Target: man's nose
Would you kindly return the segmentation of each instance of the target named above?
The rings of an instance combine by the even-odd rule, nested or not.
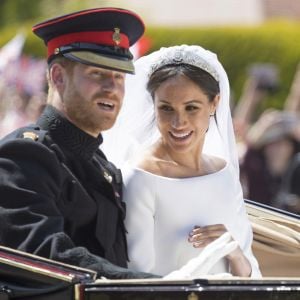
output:
[[[105,76],[100,83],[102,87],[103,90],[107,92],[110,92],[115,90],[116,86],[116,80],[113,74],[109,74]]]

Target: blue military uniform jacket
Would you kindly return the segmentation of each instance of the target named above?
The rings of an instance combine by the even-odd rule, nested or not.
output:
[[[107,161],[104,155],[99,149],[103,137],[94,138],[79,129],[60,115],[58,111],[48,105],[36,125],[19,129],[4,138],[0,143],[0,243],[5,246],[97,271],[99,276],[104,276],[110,278],[129,278],[152,277],[150,274],[138,273],[126,269],[127,263],[127,254],[125,230],[123,222],[125,215],[125,208],[121,199],[122,195],[122,180],[120,171]]]

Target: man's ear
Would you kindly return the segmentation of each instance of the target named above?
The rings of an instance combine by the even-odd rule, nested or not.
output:
[[[64,90],[67,78],[66,70],[61,64],[55,63],[51,66],[50,73],[50,81],[52,82],[53,86],[55,86],[59,93],[62,93]]]

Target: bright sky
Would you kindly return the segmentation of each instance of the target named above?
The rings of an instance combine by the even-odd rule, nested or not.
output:
[[[142,16],[144,20],[148,25],[153,24],[177,26],[200,25],[219,25],[238,24],[243,25],[260,23],[263,17],[262,15],[261,0],[128,0],[111,0],[108,4],[131,9],[132,9]]]

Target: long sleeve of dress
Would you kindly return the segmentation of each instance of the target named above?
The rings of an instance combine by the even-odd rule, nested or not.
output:
[[[229,228],[227,228],[235,239],[235,240],[239,241],[240,246],[251,265],[252,270],[251,275],[252,278],[261,278],[261,273],[259,269],[258,263],[256,259],[253,254],[252,250],[253,234],[251,224],[248,218],[245,206],[243,199],[243,195],[242,188],[240,183],[237,179],[233,187],[235,194],[234,201],[236,201],[236,206],[235,204],[236,209],[232,215],[232,220],[233,222],[229,224]]]
[[[124,194],[124,200],[126,204],[126,215],[125,224],[127,231],[127,235],[129,259],[129,268],[139,271],[148,272],[152,272],[155,264],[155,244],[154,240],[155,236],[154,228],[155,220],[155,189],[151,182],[144,180],[144,177],[136,177],[129,174],[132,170],[124,174],[125,185]]]

